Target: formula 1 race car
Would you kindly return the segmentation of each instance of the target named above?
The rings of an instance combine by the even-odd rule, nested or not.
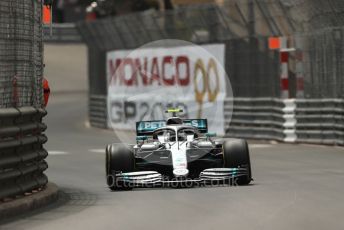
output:
[[[232,184],[245,185],[249,184],[252,179],[249,151],[246,140],[235,139],[231,139],[224,141],[217,141],[212,139],[216,136],[214,133],[208,133],[207,119],[182,119],[177,117],[177,113],[182,111],[177,109],[172,109],[167,111],[173,113],[173,116],[165,121],[142,121],[136,123],[137,144],[133,145],[117,144],[109,144],[106,149],[106,166],[107,184],[111,190],[123,190],[130,189],[134,187],[177,186],[192,186],[202,184]]]

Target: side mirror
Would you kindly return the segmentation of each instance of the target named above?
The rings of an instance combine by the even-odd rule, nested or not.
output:
[[[146,136],[137,136],[136,139],[136,141],[144,141],[148,139],[148,137]]]
[[[207,133],[206,136],[208,138],[212,137],[216,137],[216,133]]]
[[[187,142],[192,142],[194,139],[194,135],[187,135]]]

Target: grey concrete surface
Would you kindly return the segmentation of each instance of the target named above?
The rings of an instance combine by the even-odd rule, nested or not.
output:
[[[44,45],[44,54],[45,72],[44,76],[48,79],[50,86],[52,94],[60,93],[73,92],[86,92],[88,88],[87,81],[87,49],[86,45],[82,44],[53,44],[49,43]]]
[[[22,214],[26,212],[30,212],[43,207],[49,205],[54,202],[58,199],[58,187],[53,183],[48,183],[43,189],[34,193],[20,197],[21,198],[14,199],[6,202],[0,203],[0,221]]]
[[[94,229],[145,229],[149,230],[162,229],[234,229],[249,230],[256,229],[273,230],[308,229],[317,230],[332,229],[337,230],[344,229],[344,221],[342,217],[344,210],[343,196],[344,192],[344,148],[300,145],[254,143],[250,144],[254,181],[252,185],[240,187],[223,187],[180,189],[139,189],[123,192],[110,192],[105,185],[104,152],[100,152],[109,142],[116,142],[116,137],[112,132],[96,129],[86,129],[84,125],[87,108],[86,95],[60,95],[51,98],[46,121],[49,127],[47,133],[49,140],[47,147],[51,154],[48,158],[49,168],[47,173],[51,181],[57,183],[68,199],[60,205],[45,209],[41,212],[14,220],[0,227],[5,230],[50,230],[71,229],[75,230]]]

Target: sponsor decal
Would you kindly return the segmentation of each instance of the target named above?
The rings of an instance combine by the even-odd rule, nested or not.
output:
[[[173,174],[176,176],[186,176],[189,172],[189,170],[184,168],[179,168],[181,169],[175,169],[173,170]]]
[[[162,120],[158,121],[140,121],[136,123],[136,126],[137,136],[145,135],[149,135],[152,134],[153,131],[159,128],[166,126],[166,121]],[[183,122],[183,124],[192,126],[198,128],[199,131],[205,133],[208,131],[207,119],[184,119]]]
[[[157,120],[162,120],[166,119],[165,110],[170,107],[183,109],[183,113],[179,114],[183,118],[208,119],[209,130],[219,133],[220,135],[224,133],[224,123],[223,104],[226,97],[226,75],[223,68],[224,64],[224,56],[225,48],[224,44],[211,44],[213,45],[193,46],[195,45],[164,48],[146,48],[135,50],[122,50],[107,52],[108,103],[109,126],[116,129],[120,129],[135,130],[135,123],[138,121]],[[163,123],[146,123],[150,128],[159,127]]]

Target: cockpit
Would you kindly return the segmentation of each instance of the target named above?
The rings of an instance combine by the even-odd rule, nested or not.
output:
[[[176,134],[176,130],[171,128],[160,129],[155,131],[153,134],[153,140],[159,141],[161,143],[174,142],[179,141],[177,142],[191,141],[198,137],[199,135],[195,129],[186,127],[185,128],[181,128],[177,130],[177,136]]]

